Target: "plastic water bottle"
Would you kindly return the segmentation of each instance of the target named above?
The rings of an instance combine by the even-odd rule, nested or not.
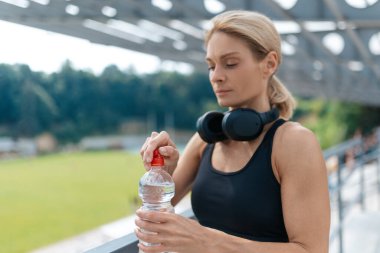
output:
[[[174,182],[172,178],[169,173],[165,170],[164,165],[164,159],[159,152],[157,148],[153,153],[153,157],[151,162],[151,166],[150,170],[145,173],[141,178],[139,182],[139,195],[142,200],[142,210],[149,210],[165,212],[170,212],[174,213],[174,209],[170,202],[173,197],[175,192],[175,187]],[[141,241],[144,245],[149,246],[155,245]],[[145,233],[150,233],[152,232],[146,231],[142,231]]]

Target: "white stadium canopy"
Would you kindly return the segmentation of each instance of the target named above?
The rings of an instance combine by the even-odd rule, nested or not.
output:
[[[192,65],[195,71],[208,71],[204,59],[203,35],[209,19],[221,11],[235,9],[255,10],[263,13],[272,19],[281,35],[284,59],[279,71],[279,76],[294,94],[306,97],[323,97],[356,102],[369,105],[380,106],[380,4],[378,0],[235,0],[83,0],[0,0],[0,20],[16,23],[85,39],[95,43],[115,46],[158,56],[162,59],[188,63]]]

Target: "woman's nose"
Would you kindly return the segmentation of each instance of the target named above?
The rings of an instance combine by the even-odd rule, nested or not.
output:
[[[211,69],[209,76],[210,74],[210,81],[215,83],[216,82],[221,82],[225,80],[225,74],[221,68],[219,67],[215,67],[212,71]]]

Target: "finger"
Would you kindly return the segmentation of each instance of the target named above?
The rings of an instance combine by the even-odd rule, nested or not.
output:
[[[159,223],[155,223],[147,220],[140,219],[142,218],[137,217],[135,220],[135,225],[139,228],[148,231],[156,233],[159,233],[160,229],[160,227],[158,226],[163,225]]]
[[[144,159],[144,155],[147,148],[150,143],[150,140],[156,136],[158,135],[158,133],[154,131],[151,134],[151,136],[146,138],[146,139],[140,150],[140,155],[142,159]]]
[[[179,155],[178,151],[175,147],[171,146],[162,146],[164,147],[160,147],[159,150],[160,154],[164,156],[165,157],[178,157]]]
[[[141,251],[145,253],[156,253],[167,252],[169,251],[165,246],[161,244],[152,246],[146,246],[142,243],[139,243],[138,246]]]
[[[140,219],[142,218],[136,217],[135,220],[135,225],[139,228],[147,229],[146,228],[146,226],[144,220]]]
[[[151,134],[151,136],[146,138],[146,139],[140,150],[140,154],[142,157],[148,145],[151,138],[153,138],[158,135],[158,133],[154,131]]]
[[[151,166],[149,162],[143,161],[143,165],[146,171],[149,171],[151,168]]]
[[[159,234],[148,231],[145,231],[141,229],[137,228],[135,228],[135,232],[136,236],[139,240],[145,241],[143,242],[146,243],[150,244],[159,245],[160,244],[158,240],[159,240],[157,236]]]
[[[136,214],[140,219],[149,221],[155,223],[163,223],[168,222],[170,218],[169,217],[170,213],[165,212],[153,211],[144,211],[140,209],[136,211]]]
[[[146,162],[150,163],[152,159],[153,151],[159,147],[163,146],[167,146],[169,145],[175,147],[174,143],[171,140],[169,134],[165,131],[163,131],[158,134],[159,135],[152,136],[145,151],[143,159]]]
[[[178,151],[175,147],[169,146],[163,146],[165,147],[160,147],[159,150],[160,154],[164,157],[165,169],[166,169],[168,173],[172,174],[177,165],[179,157],[179,153]]]
[[[143,219],[139,218],[141,217],[136,217],[135,220],[135,225],[140,228],[143,229],[156,232],[158,231],[156,229],[152,229],[154,226],[151,224],[157,224],[149,220]]]
[[[140,150],[140,156],[143,157],[143,155],[150,139],[150,137],[147,137],[145,141]]]
[[[172,146],[172,147],[176,148],[176,147],[175,143],[171,140],[170,135],[165,131],[161,131],[160,134],[166,138],[167,138],[167,142],[168,140],[167,144],[168,146]]]

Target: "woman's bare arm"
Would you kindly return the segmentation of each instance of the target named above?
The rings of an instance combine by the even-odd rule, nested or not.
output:
[[[277,169],[281,186],[283,211],[285,224],[290,241],[309,252],[328,252],[330,220],[330,205],[328,188],[327,171],[320,146],[314,134],[309,130],[296,123],[286,123],[284,127],[279,129],[279,135],[274,146],[274,167]]]

